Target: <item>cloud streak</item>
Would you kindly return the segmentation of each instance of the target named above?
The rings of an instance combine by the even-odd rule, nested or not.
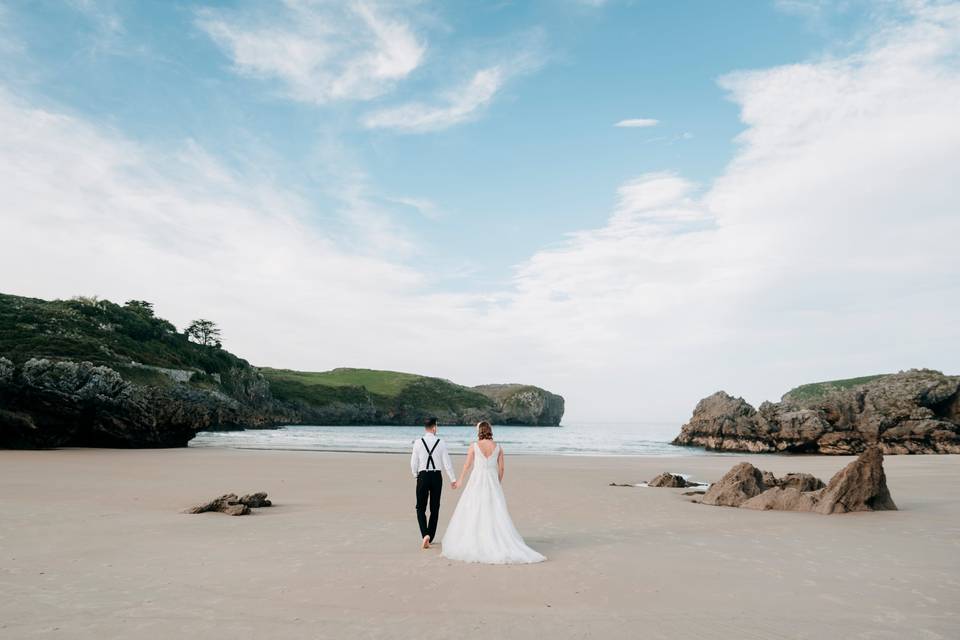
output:
[[[632,119],[627,119],[621,120],[614,124],[615,127],[628,128],[644,128],[656,126],[659,122],[659,120],[648,118],[634,118]]]
[[[489,65],[474,72],[468,81],[440,92],[430,101],[415,100],[396,106],[388,107],[372,111],[362,118],[362,125],[369,129],[381,129],[410,134],[440,131],[478,118],[508,83],[515,78],[538,70],[544,64],[543,43],[543,33],[538,29],[520,37],[522,46],[501,62]]]
[[[197,23],[230,58],[239,73],[258,78],[278,80],[288,96],[299,101],[320,104],[341,100],[368,100],[384,94],[421,65],[427,45],[419,38],[410,22],[375,3],[353,2],[345,4],[296,0],[289,0],[281,7],[268,10],[262,6],[260,12],[244,12],[221,9],[205,9],[198,12]]]
[[[505,74],[498,65],[476,72],[468,83],[463,86],[442,93],[435,104],[416,102],[373,112],[363,119],[364,127],[371,129],[390,129],[405,133],[418,133],[443,130],[477,117],[483,108],[487,107],[504,84]]]

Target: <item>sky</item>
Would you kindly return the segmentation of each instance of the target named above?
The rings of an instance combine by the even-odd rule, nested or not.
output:
[[[418,372],[469,384],[524,381],[565,395],[568,422],[681,422],[699,399],[721,388],[757,404],[806,382],[925,367],[960,373],[960,188],[960,3],[929,0],[740,0],[736,1],[546,0],[454,3],[423,0],[170,2],[91,0],[0,0],[0,292],[46,298],[95,295],[113,300],[144,299],[179,327],[200,316],[220,324],[226,348],[257,365],[313,370],[350,366]]]

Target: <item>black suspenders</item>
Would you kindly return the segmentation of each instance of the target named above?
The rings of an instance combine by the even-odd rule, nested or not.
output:
[[[424,438],[421,438],[421,441],[428,455],[428,460],[425,467],[426,470],[436,470],[436,466],[432,456],[433,453],[436,449],[440,441],[438,437],[432,448],[429,448]]]

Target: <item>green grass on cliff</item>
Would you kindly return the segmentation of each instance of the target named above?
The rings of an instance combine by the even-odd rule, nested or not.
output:
[[[822,397],[833,391],[847,389],[871,382],[885,377],[890,374],[878,374],[852,378],[819,382],[801,385],[787,392],[782,398],[789,399],[800,402],[814,400]]]
[[[272,382],[275,380],[289,382],[296,382],[306,386],[339,387],[362,387],[373,394],[389,397],[396,397],[409,384],[424,377],[415,374],[367,369],[349,368],[339,368],[324,372],[308,372],[283,369],[261,368],[260,372]]]
[[[306,372],[283,369],[261,368],[260,372],[270,383],[274,396],[282,400],[300,401],[315,405],[319,405],[338,400],[350,402],[365,396],[369,398],[374,405],[383,410],[395,410],[402,406],[414,406],[427,410],[441,410],[467,406],[481,408],[493,406],[493,400],[474,390],[442,379],[401,372],[348,368],[340,368],[324,372]]]
[[[132,361],[159,367],[181,369],[197,369],[210,373],[222,373],[233,367],[247,367],[248,363],[222,349],[192,343],[169,322],[155,316],[150,309],[133,304],[119,305],[106,300],[80,299],[50,301],[0,294],[0,355],[21,363],[33,357],[64,358],[114,366],[126,377],[142,379],[159,384],[157,375],[122,367]]]

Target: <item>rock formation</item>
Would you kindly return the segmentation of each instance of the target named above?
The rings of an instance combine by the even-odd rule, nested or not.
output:
[[[777,403],[765,402],[756,410],[741,398],[734,398],[721,390],[698,403],[689,422],[684,426],[673,444],[704,447],[716,450],[752,452],[784,452],[838,454],[858,454],[871,444],[877,444],[882,452],[888,454],[919,453],[960,453],[960,376],[948,376],[933,370],[912,370],[896,374],[872,377],[859,384],[824,383],[802,387],[788,393]]]
[[[210,512],[219,512],[234,516],[250,514],[252,508],[271,507],[272,503],[267,497],[267,493],[263,492],[253,493],[239,497],[235,494],[225,494],[206,503],[188,509],[186,513],[195,514]]]
[[[555,426],[560,424],[565,408],[564,397],[534,386],[517,384],[488,384],[471,388],[494,401],[494,406],[487,416],[470,422],[474,423],[484,418],[498,424],[511,424],[537,426]]]
[[[712,484],[703,497],[700,503],[709,505],[738,507],[749,499],[759,495],[768,488],[764,481],[762,472],[750,463],[743,462],[734,466],[731,470],[727,472],[719,482]]]
[[[648,482],[647,486],[651,487],[682,488],[697,486],[699,486],[698,483],[693,483],[689,482],[681,475],[666,472],[659,475]]]
[[[870,446],[854,461],[836,474],[825,487],[820,480],[809,474],[789,474],[779,479],[769,472],[762,471],[747,462],[737,464],[718,482],[711,486],[700,502],[708,505],[737,507],[759,510],[801,511],[828,514],[861,511],[897,510],[889,492],[882,464],[883,456],[878,446]]]
[[[437,416],[445,424],[473,424],[483,419],[502,424],[559,425],[564,405],[562,397],[528,385],[490,385],[473,389],[441,379],[393,372],[368,372],[404,380],[393,395],[374,392],[361,385],[306,385],[280,378],[276,390],[264,372],[285,373],[279,370],[260,370],[216,345],[197,344],[154,313],[149,303],[134,300],[122,305],[98,299],[43,300],[0,294],[0,448],[47,448],[65,446],[123,447],[132,448],[185,446],[198,431],[273,427],[288,424],[421,424],[426,417]],[[323,375],[285,372],[294,376]]]
[[[230,382],[232,390],[246,400],[241,400],[222,391],[199,388],[187,384],[143,385],[127,381],[114,368],[85,362],[31,358],[18,368],[7,358],[0,358],[0,448],[45,448],[63,446],[93,446],[137,448],[184,446],[199,430],[216,427],[262,427],[277,419],[269,395],[261,381],[242,371]]]

